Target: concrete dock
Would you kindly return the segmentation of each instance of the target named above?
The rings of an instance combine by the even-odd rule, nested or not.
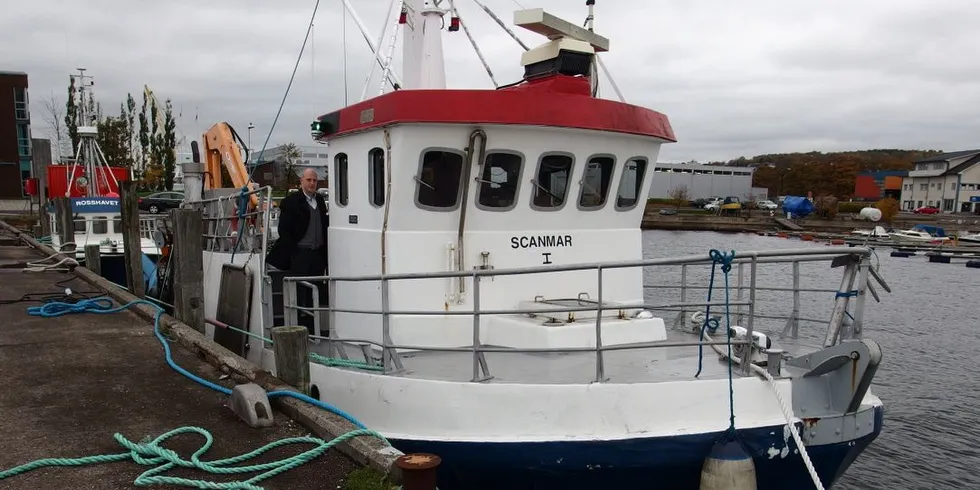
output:
[[[67,458],[127,452],[112,439],[117,432],[136,442],[184,426],[197,426],[209,430],[215,437],[214,446],[201,458],[206,461],[238,455],[283,438],[310,435],[310,431],[277,412],[273,428],[251,429],[226,407],[227,397],[196,383],[172,370],[166,363],[161,345],[146,320],[128,311],[109,315],[75,314],[51,319],[28,315],[27,308],[67,288],[91,296],[101,295],[97,288],[67,272],[24,272],[27,263],[44,257],[0,232],[0,442],[0,471],[41,458],[63,457]],[[47,488],[100,489],[134,488],[134,478],[152,468],[129,461],[77,467],[44,468],[0,481],[0,488],[13,490]],[[313,461],[259,483],[267,489],[342,488],[343,477],[359,466],[333,448]],[[219,380],[219,372],[176,344],[171,342],[175,362],[198,376],[231,387],[234,383]],[[187,458],[205,442],[202,438],[183,434],[164,444]],[[214,481],[244,480],[255,475],[219,476],[181,468],[166,475]],[[311,446],[297,445],[270,451],[250,462],[265,462],[298,454]]]

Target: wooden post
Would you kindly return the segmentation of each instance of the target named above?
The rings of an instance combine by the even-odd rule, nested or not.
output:
[[[74,223],[70,199],[65,197],[60,197],[55,200],[55,209],[58,226],[58,233],[62,246],[67,243],[74,243],[75,239],[74,228]],[[62,250],[66,252],[74,251],[76,247],[71,247]]]
[[[126,276],[126,286],[131,293],[140,298],[145,297],[145,285],[142,266],[142,252],[139,221],[138,196],[134,182],[127,180],[119,182],[121,217],[124,241],[124,257]]]
[[[179,285],[175,289],[174,302],[176,318],[202,333],[205,332],[203,273],[203,222],[201,210],[195,209],[172,209],[170,213],[174,231],[174,248],[171,256],[175,263],[175,284]]]
[[[96,274],[101,276],[101,269],[100,246],[99,244],[88,244],[84,247],[85,267],[87,268]]]
[[[308,331],[305,326],[282,326],[272,328],[272,338],[275,357],[276,377],[290,385],[295,387],[305,394],[309,394],[310,381]]]

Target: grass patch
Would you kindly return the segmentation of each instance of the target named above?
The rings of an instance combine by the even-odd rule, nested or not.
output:
[[[362,467],[350,473],[345,479],[341,490],[397,490],[398,487],[390,483],[386,477],[377,471],[367,467]]]

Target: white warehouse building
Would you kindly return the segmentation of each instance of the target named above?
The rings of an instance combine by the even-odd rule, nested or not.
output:
[[[649,198],[668,198],[672,190],[680,186],[686,186],[689,200],[713,197],[721,197],[734,196],[744,201],[749,199],[749,195],[753,199],[767,199],[767,188],[752,188],[753,175],[755,168],[751,167],[737,167],[717,165],[674,163],[656,163],[655,172],[650,191]]]

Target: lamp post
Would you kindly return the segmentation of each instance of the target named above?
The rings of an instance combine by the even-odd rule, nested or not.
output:
[[[252,149],[251,144],[251,130],[255,128],[254,124],[250,122],[247,128],[247,144],[249,153],[251,153]]]

